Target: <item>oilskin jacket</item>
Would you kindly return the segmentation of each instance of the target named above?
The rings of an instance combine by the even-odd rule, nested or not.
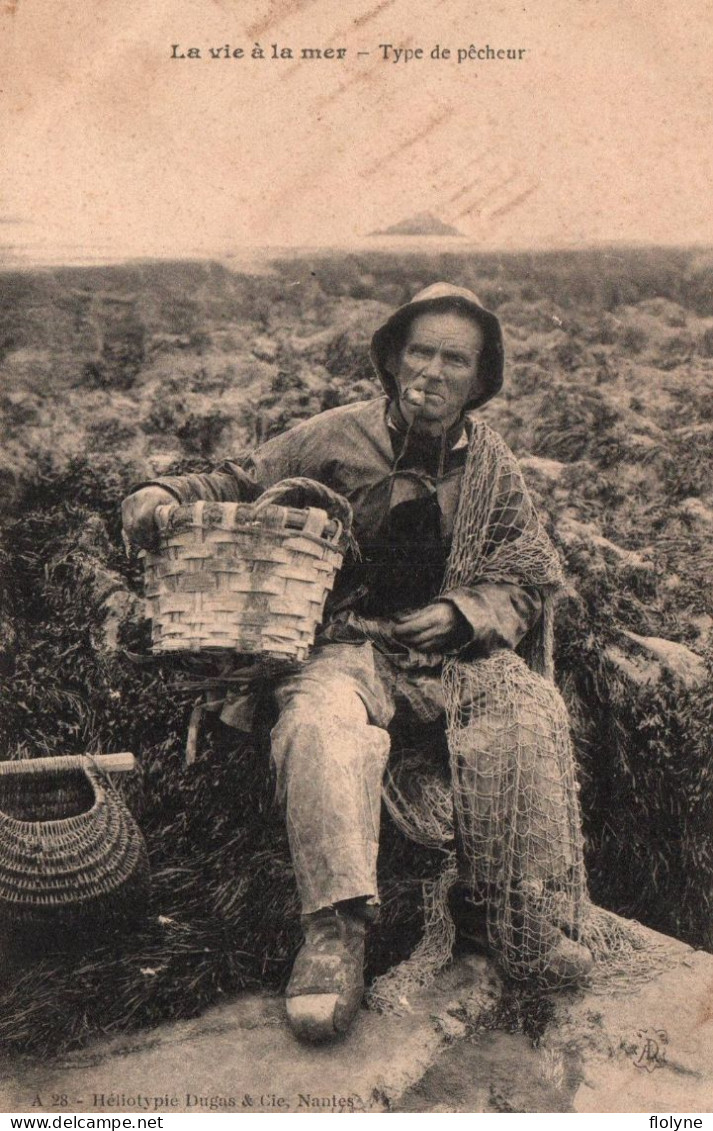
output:
[[[387,618],[400,611],[422,607],[435,599],[451,601],[470,627],[470,647],[475,654],[488,654],[498,647],[514,648],[540,615],[542,599],[535,589],[504,583],[486,583],[442,593],[442,583],[450,546],[468,445],[468,415],[498,391],[502,382],[502,338],[496,317],[485,310],[470,291],[436,283],[400,309],[373,335],[371,357],[385,391],[385,396],[328,410],[267,441],[243,457],[225,463],[214,472],[152,480],[152,484],[166,488],[181,504],[200,500],[252,501],[265,489],[286,478],[307,477],[324,484],[346,497],[354,510],[354,533],[362,559],[347,558],[326,608],[326,620],[349,611],[363,618]],[[422,311],[454,308],[478,321],[485,335],[477,386],[461,420],[440,437],[421,437],[409,430],[398,408],[398,392],[393,372],[409,320]]]

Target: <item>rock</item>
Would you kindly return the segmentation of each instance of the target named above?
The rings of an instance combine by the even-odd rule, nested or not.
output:
[[[152,453],[150,463],[150,475],[146,477],[158,477],[169,473],[172,468],[181,458],[181,452],[180,448],[174,448],[161,452]]]
[[[3,1063],[2,1111],[31,1111],[35,1096],[42,1096],[44,1114],[56,1111],[136,1115],[136,1096],[150,1097],[148,1113],[187,1112],[458,1112],[708,1112],[713,1110],[713,956],[647,931],[653,952],[639,952],[637,980],[628,985],[625,976],[609,989],[568,991],[520,1001],[537,1021],[537,1038],[512,1029],[519,1008],[511,990],[510,1009],[498,1029],[491,1028],[499,1000],[490,993],[500,984],[490,961],[470,956],[458,958],[430,989],[412,994],[411,1011],[402,1017],[363,1011],[346,1039],[329,1047],[300,1046],[288,1032],[282,1000],[266,994],[244,994],[189,1021],[163,1025],[149,1032],[98,1040],[82,1050],[53,1061],[15,1060]],[[485,994],[476,1006],[480,986]]]
[[[276,360],[278,352],[278,345],[271,339],[267,337],[261,337],[254,340],[251,347],[253,355],[260,360],[265,362],[274,363]]]
[[[637,686],[643,686],[656,683],[661,679],[663,672],[660,664],[641,655],[630,656],[614,645],[609,645],[604,650],[605,657],[629,680]]]
[[[42,1111],[54,1110],[52,1096],[67,1095],[74,1110],[135,1114],[121,1099],[141,1095],[166,1099],[159,1112],[273,1112],[389,1111],[395,1099],[423,1076],[445,1043],[425,1009],[418,1016],[396,1017],[364,1012],[346,1039],[330,1047],[300,1046],[288,1032],[282,1000],[262,994],[247,994],[212,1009],[196,1020],[164,1025],[151,1032],[99,1041],[85,1050],[52,1063],[4,1066],[1,1097],[6,1111],[29,1111],[38,1091],[46,1104]]]
[[[652,564],[645,555],[646,551],[629,550],[618,545],[602,535],[592,523],[583,523],[567,515],[563,515],[556,526],[558,535],[566,547],[584,544],[598,552],[603,560],[602,565],[608,564],[632,570],[652,571]]]
[[[702,657],[683,644],[656,637],[644,637],[627,630],[621,630],[621,634],[633,643],[647,658],[651,657],[662,667],[678,679],[689,689],[693,689],[704,683],[708,677],[706,665]]]
[[[676,328],[686,327],[687,323],[687,313],[685,308],[675,301],[659,296],[650,299],[646,299],[638,303],[636,309],[663,321],[666,325]]]
[[[305,336],[295,334],[289,337],[287,344],[291,352],[298,357],[307,357],[324,356],[329,345],[334,337],[334,330],[330,328]]]
[[[447,1012],[435,1019],[436,1030],[444,1039],[447,1043],[451,1043],[458,1039],[463,1038],[467,1033],[467,1027],[464,1021]]]
[[[552,485],[558,481],[566,465],[558,460],[535,456],[529,456],[519,459],[520,466],[526,473],[530,472],[536,480],[543,480],[548,485]]]
[[[710,1112],[713,1108],[713,955],[679,947],[674,966],[632,993],[586,994],[561,999],[541,1047],[576,1057],[578,1078],[570,1110],[577,1112]]]
[[[706,613],[695,615],[691,615],[689,618],[690,623],[696,631],[698,635],[698,639],[697,643],[703,651],[709,646],[711,635],[713,632],[713,616]]]
[[[713,509],[707,506],[701,499],[694,497],[683,499],[679,507],[679,511],[694,525],[710,531],[713,526]]]

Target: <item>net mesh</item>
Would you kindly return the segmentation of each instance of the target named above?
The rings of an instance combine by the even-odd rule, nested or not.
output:
[[[448,854],[441,877],[424,891],[425,938],[409,959],[374,983],[369,999],[378,1008],[399,1008],[414,987],[426,984],[450,957],[454,934],[447,895],[457,876],[467,887],[472,906],[483,905],[489,944],[508,976],[552,987],[588,981],[592,988],[630,987],[673,962],[673,952],[640,927],[591,904],[587,890],[578,789],[566,707],[553,682],[553,602],[563,579],[557,555],[539,520],[512,452],[484,422],[475,420],[443,592],[493,581],[536,587],[544,597],[543,615],[515,652],[500,650],[483,659],[446,658],[443,668],[454,824],[445,786],[403,785],[392,775],[384,784],[387,808],[405,834],[432,846],[439,841],[433,826],[440,825],[440,844],[445,847],[456,836],[457,852]]]

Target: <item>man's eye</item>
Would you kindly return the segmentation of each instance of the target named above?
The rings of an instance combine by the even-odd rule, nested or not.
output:
[[[409,355],[423,357],[429,357],[432,355],[432,351],[427,347],[413,345],[408,348]]]

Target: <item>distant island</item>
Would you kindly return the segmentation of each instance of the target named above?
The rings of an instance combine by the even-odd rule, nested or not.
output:
[[[382,230],[377,230],[368,234],[372,236],[441,236],[462,237],[462,233],[452,226],[445,223],[431,213],[427,212],[422,212]]]

